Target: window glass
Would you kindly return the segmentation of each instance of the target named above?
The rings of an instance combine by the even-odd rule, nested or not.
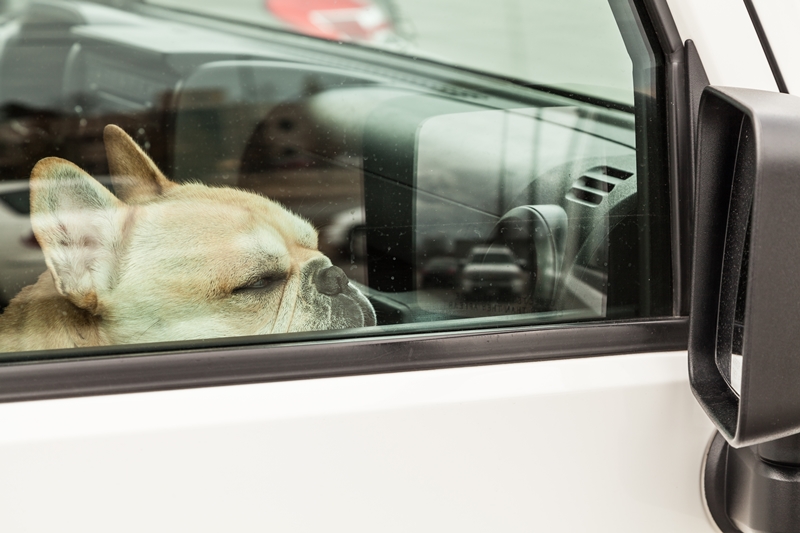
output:
[[[646,27],[626,2],[591,0],[483,3],[477,2],[267,2],[256,6],[179,1],[117,4],[64,1],[6,2],[0,27],[0,257],[0,351],[16,352],[87,346],[216,339],[228,342],[268,342],[294,334],[317,338],[645,317],[670,314],[671,284],[660,60],[646,40]]]
[[[210,14],[283,29],[321,38],[383,48],[399,53],[462,66],[532,83],[581,92],[624,103],[633,104],[633,83],[630,75],[631,62],[607,1],[589,0],[571,0],[564,2],[513,0],[487,1],[435,0],[266,0],[262,5],[248,0],[229,1],[222,5],[217,2],[186,0],[150,0],[151,3]]]

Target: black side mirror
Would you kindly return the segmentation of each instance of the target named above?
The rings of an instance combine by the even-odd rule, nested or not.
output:
[[[708,87],[703,94],[700,105],[694,271],[690,331],[690,378],[696,397],[728,441],[736,447],[747,446],[800,432],[800,97],[752,90]],[[742,355],[740,388],[732,379],[731,355]]]
[[[800,97],[745,89],[707,87],[702,96],[699,117],[694,259],[689,342],[689,368],[692,391],[720,432],[706,458],[705,489],[710,511],[722,531],[800,531],[800,408]]]

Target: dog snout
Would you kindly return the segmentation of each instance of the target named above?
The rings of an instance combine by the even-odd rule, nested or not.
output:
[[[349,282],[348,278],[341,268],[335,266],[332,266],[318,270],[314,278],[314,283],[318,291],[323,294],[330,296],[335,296],[344,292]]]

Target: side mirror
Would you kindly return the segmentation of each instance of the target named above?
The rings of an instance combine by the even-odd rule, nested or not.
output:
[[[743,89],[707,87],[702,96],[699,114],[694,263],[690,321],[689,360],[690,381],[695,396],[720,432],[706,457],[705,488],[709,510],[722,531],[800,531],[800,436],[800,354],[800,98],[790,95]]]
[[[800,97],[752,90],[708,87],[701,98],[699,124],[698,177],[690,341],[690,379],[696,397],[728,441],[735,447],[747,446],[800,432]],[[742,356],[740,384],[732,363],[732,356]]]

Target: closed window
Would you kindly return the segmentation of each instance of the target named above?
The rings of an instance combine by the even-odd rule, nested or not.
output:
[[[91,346],[152,343],[146,350],[180,348],[186,341],[269,342],[627,319],[671,315],[670,240],[660,59],[649,46],[642,22],[627,2],[597,0],[472,2],[400,0],[307,3],[271,1],[250,6],[172,0],[110,4],[66,1],[8,3],[0,28],[0,230],[0,351],[46,358],[50,350]]]

